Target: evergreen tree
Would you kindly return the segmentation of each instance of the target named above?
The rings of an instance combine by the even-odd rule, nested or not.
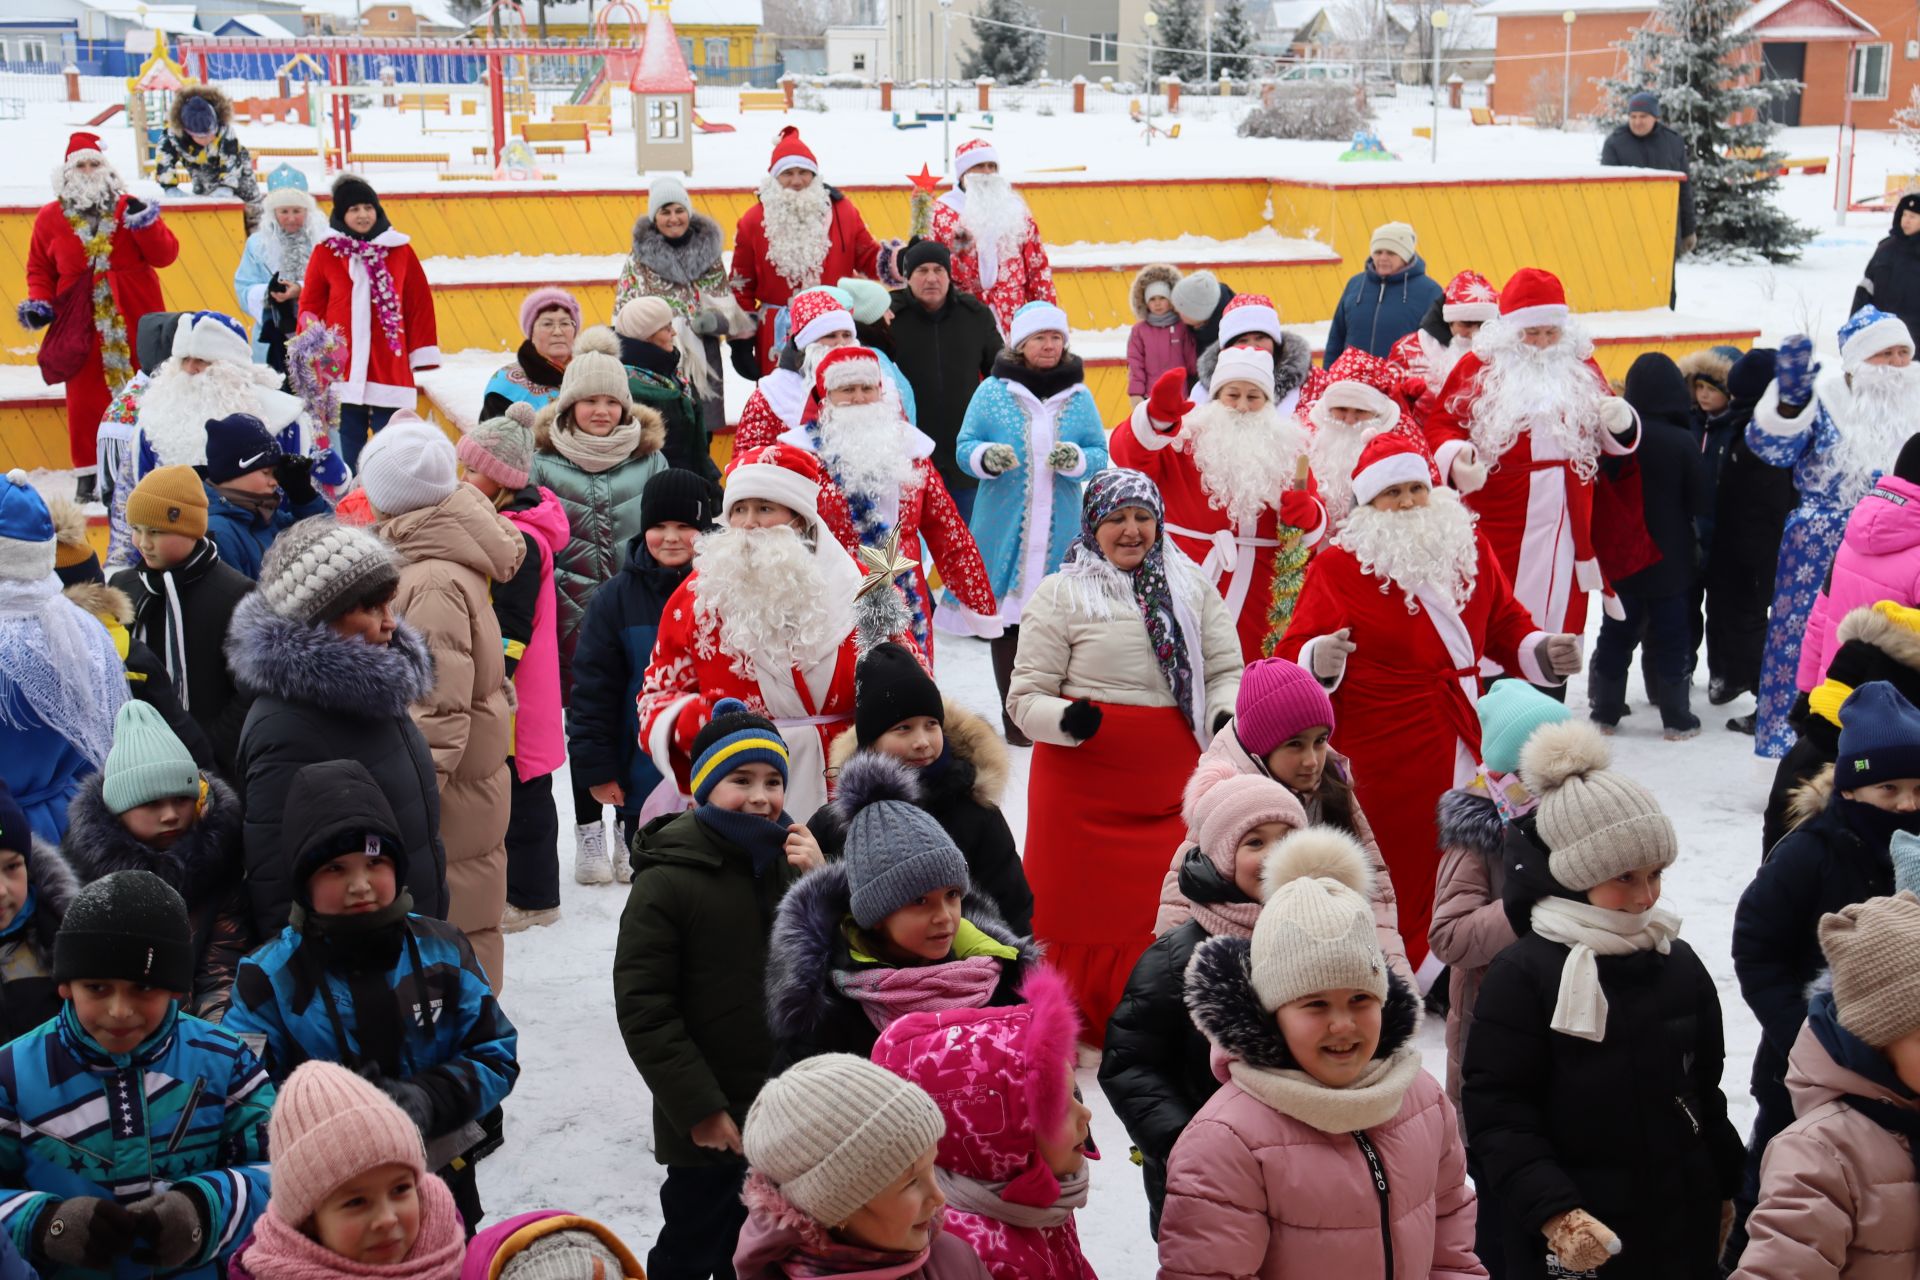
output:
[[[1224,74],[1236,81],[1250,80],[1253,60],[1249,52],[1256,42],[1255,33],[1246,13],[1243,0],[1226,0],[1216,11],[1211,33],[1212,71],[1216,78]]]
[[[1023,84],[1039,78],[1045,69],[1047,37],[1039,31],[1016,29],[1037,27],[1036,15],[1020,0],[985,0],[979,11],[979,17],[993,20],[973,24],[974,47],[962,62],[962,75],[969,79],[987,75],[999,84]]]
[[[1192,84],[1204,79],[1206,70],[1204,21],[1201,0],[1152,0],[1150,8],[1159,20],[1152,33],[1153,55],[1151,71],[1155,81],[1177,74],[1185,83]],[[1144,81],[1147,72],[1145,47],[1138,52],[1138,73]],[[1144,27],[1137,39],[1144,45],[1147,39]]]
[[[1749,8],[1750,0],[1661,0],[1651,19],[1619,46],[1627,53],[1625,79],[1604,81],[1611,123],[1624,122],[1626,98],[1644,88],[1660,96],[1662,123],[1678,132],[1686,143],[1691,163],[1691,184],[1699,216],[1697,253],[1715,257],[1763,256],[1770,262],[1793,261],[1814,232],[1789,218],[1774,202],[1782,153],[1771,145],[1779,126],[1764,117],[1769,104],[1795,87],[1793,82],[1764,80],[1756,36],[1733,31],[1734,22]]]

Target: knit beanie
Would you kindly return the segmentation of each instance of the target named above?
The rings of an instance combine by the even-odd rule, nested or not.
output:
[[[718,525],[722,490],[699,472],[683,468],[669,468],[658,472],[647,481],[641,495],[641,525],[644,530],[669,521],[683,523],[704,531],[712,529]]]
[[[1874,1048],[1883,1048],[1920,1028],[1920,968],[1912,962],[1920,943],[1920,899],[1907,890],[1890,897],[1876,897],[1821,916],[1818,927],[1819,942],[1831,967],[1833,999],[1838,1020],[1845,1029]]]
[[[1610,758],[1606,740],[1589,721],[1570,719],[1537,728],[1520,750],[1519,771],[1523,784],[1540,800],[1534,816],[1534,831],[1548,853],[1548,870],[1555,881],[1567,890],[1581,894],[1608,880],[1640,868],[1671,865],[1678,853],[1675,829],[1650,792],[1636,782],[1607,768]]]
[[[891,306],[891,295],[885,286],[877,282],[856,277],[842,277],[834,286],[850,298],[849,309],[859,324],[872,325],[879,322]]]
[[[716,701],[709,721],[697,734],[693,744],[690,789],[697,804],[706,804],[714,788],[734,769],[748,763],[762,763],[774,767],[785,782],[789,777],[789,752],[783,737],[770,719],[750,711],[744,702],[729,697]]]
[[[1897,779],[1920,778],[1920,713],[1888,681],[1873,681],[1857,687],[1840,706],[1840,729],[1834,776],[1835,790],[1844,791]]]
[[[481,422],[463,434],[455,448],[456,456],[470,471],[482,474],[509,490],[517,491],[528,485],[533,459],[532,408],[523,402],[516,402],[501,416]]]
[[[1194,837],[1203,853],[1222,876],[1231,882],[1236,872],[1236,850],[1248,832],[1268,822],[1280,822],[1297,831],[1308,826],[1303,806],[1291,790],[1281,783],[1259,774],[1240,774],[1214,784],[1192,807],[1191,815]]]
[[[691,212],[692,206],[687,188],[680,178],[671,175],[649,176],[646,194],[647,198],[646,211],[649,217],[657,214],[668,206],[677,204]]]
[[[222,418],[208,420],[205,424],[206,445],[203,475],[210,484],[223,485],[242,475],[273,467],[282,456],[276,439],[259,418],[250,414],[236,413]]]
[[[951,273],[951,251],[945,243],[931,239],[919,239],[911,242],[899,256],[899,274],[909,278],[919,266],[933,264]]]
[[[1375,229],[1371,237],[1369,253],[1384,249],[1396,254],[1409,263],[1417,256],[1417,236],[1414,228],[1405,222],[1389,222]]]
[[[498,1270],[497,1280],[619,1280],[623,1277],[644,1275],[639,1263],[630,1253],[624,1257],[599,1233],[583,1220],[563,1215],[534,1226],[533,1238],[519,1245]],[[562,1228],[552,1224],[578,1220],[582,1225]]]
[[[1281,658],[1263,658],[1246,666],[1236,699],[1234,726],[1239,742],[1250,754],[1263,759],[1296,734],[1322,724],[1331,732],[1337,725],[1331,700],[1320,682],[1298,664]]]
[[[633,411],[626,368],[619,358],[619,338],[612,328],[596,325],[584,329],[575,340],[573,357],[564,371],[560,391],[551,405],[556,420],[565,415],[577,401],[593,395],[609,395],[622,404],[629,418]],[[635,299],[622,308],[622,313],[645,299]]]
[[[195,95],[185,97],[180,104],[180,123],[187,134],[204,136],[215,133],[219,127],[218,113],[213,103],[203,96]]]
[[[422,421],[391,422],[368,441],[361,454],[359,468],[361,487],[371,505],[382,517],[392,517],[437,504],[453,494],[458,486],[457,455],[453,444],[440,429]]]
[[[84,886],[72,899],[54,941],[53,977],[57,984],[83,980],[126,980],[180,994],[192,990],[195,959],[187,907],[180,894],[158,876],[144,869],[115,872]]]
[[[378,195],[369,182],[355,174],[341,173],[333,182],[331,188],[331,204],[336,216],[357,205],[369,204],[382,209]]]
[[[897,643],[887,642],[875,646],[860,660],[856,672],[855,719],[857,742],[863,747],[870,745],[896,725],[912,717],[927,716],[944,723],[945,705],[939,688],[913,655]]]
[[[541,315],[551,310],[563,310],[569,315],[576,330],[581,324],[581,311],[578,301],[570,292],[557,286],[550,285],[537,288],[527,294],[520,306],[518,316],[523,335],[530,339],[534,325]]]
[[[1219,303],[1220,287],[1217,278],[1209,271],[1203,269],[1184,276],[1172,288],[1171,295],[1175,310],[1185,322],[1195,325],[1203,324],[1213,313]]]
[[[655,296],[634,297],[620,307],[614,319],[613,330],[618,336],[637,341],[648,340],[661,329],[672,323],[674,313],[670,305],[662,298]]]
[[[1494,774],[1511,774],[1519,768],[1521,750],[1534,731],[1541,726],[1567,721],[1572,715],[1564,703],[1549,696],[1524,680],[1504,679],[1493,684],[1479,700],[1476,709],[1481,725],[1483,763]]]
[[[142,527],[199,539],[206,535],[209,504],[200,475],[189,465],[169,465],[150,470],[133,488],[126,502],[126,517],[129,527]]]
[[[333,1189],[365,1171],[391,1163],[425,1174],[425,1155],[418,1127],[383,1091],[352,1070],[332,1062],[312,1059],[295,1068],[280,1086],[267,1126],[272,1193],[267,1209],[292,1227],[304,1224]]]
[[[264,555],[256,591],[276,614],[309,625],[328,622],[378,591],[393,589],[399,582],[399,565],[393,550],[368,529],[342,524],[329,517],[317,516],[299,521],[280,533]]]
[[[920,807],[921,785],[914,769],[895,758],[875,752],[859,752],[841,770],[835,804],[845,822],[847,831],[842,858],[850,888],[850,910],[858,927],[869,930],[901,908],[933,891],[957,886],[964,894],[972,889],[967,862],[949,834],[932,815]]]
[[[1894,872],[1895,890],[1911,890],[1920,893],[1920,834],[1901,831],[1896,831],[1891,838],[1889,850]]]
[[[1645,113],[1653,116],[1657,119],[1660,115],[1660,102],[1658,97],[1652,90],[1643,90],[1630,95],[1627,104],[1628,114]]]
[[[1350,836],[1332,827],[1312,827],[1293,833],[1276,846],[1263,867],[1264,902],[1250,944],[1251,983],[1262,1008],[1270,1013],[1289,1002],[1316,991],[1362,989],[1384,1000],[1388,990],[1386,960],[1378,943],[1369,898],[1371,875],[1363,850]]]
[[[32,486],[24,469],[14,467],[0,482],[0,580],[38,582],[54,572],[57,550],[56,530],[46,501]]]
[[[1146,301],[1151,301],[1163,298],[1171,302],[1172,298],[1172,284],[1163,279],[1156,279],[1145,286],[1143,290],[1143,296]]]
[[[804,1059],[767,1083],[752,1104],[743,1133],[743,1147],[751,1167],[774,1183],[789,1202],[823,1227],[840,1227],[940,1141],[946,1127],[942,1112],[922,1088],[863,1058],[843,1053],[827,1053]]]
[[[1920,433],[1914,433],[1904,444],[1893,468],[1894,476],[1911,484],[1920,484]]]
[[[12,850],[30,858],[34,839],[33,832],[23,809],[13,795],[4,779],[0,779],[0,850]]]
[[[201,775],[195,760],[162,715],[148,703],[130,698],[116,714],[113,741],[102,770],[102,796],[110,812],[117,816],[139,806],[169,797],[198,796]]]

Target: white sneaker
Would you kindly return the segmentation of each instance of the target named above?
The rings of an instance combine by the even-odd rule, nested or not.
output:
[[[607,850],[605,826],[603,820],[576,826],[576,853],[574,873],[576,882],[585,885],[604,884],[613,881],[613,869]]]
[[[552,925],[560,919],[559,907],[545,909],[527,910],[508,903],[503,912],[500,927],[502,933],[509,934],[524,931],[530,928]]]
[[[633,870],[630,850],[625,843],[617,838],[620,828],[616,823],[613,829],[616,835],[615,847],[612,853],[613,874],[616,881],[622,884],[630,884],[633,879]]]

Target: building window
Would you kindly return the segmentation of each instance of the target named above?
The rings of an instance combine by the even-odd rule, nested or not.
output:
[[[864,72],[867,68],[867,55],[863,52],[856,52],[852,54],[852,70],[855,72]]]
[[[730,64],[729,41],[725,38],[706,38],[704,42],[705,64],[708,69],[726,69]]]
[[[22,38],[19,43],[19,61],[30,63],[44,63],[48,61],[46,42],[42,39],[32,39]]]
[[[396,23],[399,19],[399,12],[395,9],[389,9],[387,12],[387,20],[391,23]]]
[[[1861,100],[1884,100],[1888,97],[1892,45],[1885,43],[1861,45],[1855,50],[1851,90],[1853,98]]]
[[[678,141],[681,136],[681,103],[675,98],[654,98],[647,101],[648,136],[650,141],[665,142]]]
[[[1096,33],[1089,37],[1089,62],[1096,64],[1114,64],[1118,62],[1118,33]]]

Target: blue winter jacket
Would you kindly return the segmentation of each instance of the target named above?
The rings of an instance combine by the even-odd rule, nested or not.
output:
[[[1349,345],[1384,359],[1398,340],[1418,328],[1428,309],[1443,298],[1442,286],[1427,276],[1424,260],[1417,255],[1405,268],[1383,279],[1377,275],[1371,261],[1344,286],[1328,332],[1323,363],[1328,369]]]
[[[263,522],[252,512],[232,502],[210,482],[203,481],[209,508],[206,535],[217,545],[220,560],[251,579],[257,580],[264,555],[279,533],[297,521],[311,516],[329,514],[333,508],[317,493],[310,501],[292,507],[283,500],[271,519]]]
[[[267,1124],[276,1091],[259,1059],[236,1035],[171,1007],[161,1027],[130,1054],[109,1054],[84,1031],[70,1001],[58,1015],[0,1050],[0,1206],[0,1220],[18,1251],[27,1256],[41,1215],[66,1197],[108,1197],[126,1206],[166,1186],[191,1193],[209,1212],[202,1250],[171,1276],[218,1280],[268,1202]],[[60,1268],[61,1276],[113,1276],[117,1280],[143,1280],[156,1272],[121,1259],[110,1272]]]

